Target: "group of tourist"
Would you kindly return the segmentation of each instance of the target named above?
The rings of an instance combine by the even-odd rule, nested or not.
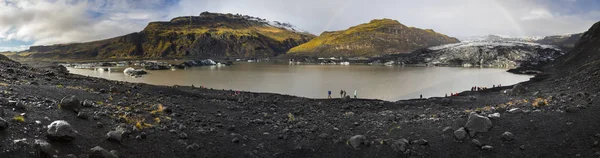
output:
[[[471,91],[478,91],[487,90],[488,88],[487,87],[483,87],[473,86],[471,89]],[[501,87],[501,84],[498,84],[498,86],[494,85],[493,84],[492,88]]]
[[[340,98],[346,98],[344,97],[348,96],[345,90],[340,90]],[[330,91],[328,91],[328,98],[332,98],[331,96],[332,92]],[[355,90],[354,93],[354,98],[357,98],[357,90]]]

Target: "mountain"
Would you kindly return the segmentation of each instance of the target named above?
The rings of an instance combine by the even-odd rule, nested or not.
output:
[[[407,53],[417,49],[443,44],[456,43],[460,41],[458,39],[441,34],[429,29],[421,29],[412,27],[408,27],[395,20],[387,19],[377,19],[364,24],[357,25],[345,30],[329,32],[324,32],[319,36],[306,43],[293,48],[286,54],[290,55],[327,57],[336,56],[356,57],[359,56],[364,57],[368,57],[389,54]]]
[[[25,52],[30,53],[29,58],[47,58],[60,60],[65,59],[105,59],[168,58],[197,58],[220,57],[270,57],[282,54],[291,48],[306,42],[316,36],[298,31],[291,24],[276,22],[271,22],[259,18],[243,15],[224,14],[204,12],[197,16],[178,17],[166,22],[151,22],[142,31],[104,40],[83,43],[63,44],[48,46],[33,46]]]
[[[544,38],[533,41],[533,42],[542,44],[553,45],[557,46],[562,49],[566,51],[567,51],[571,50],[582,35],[584,33],[580,33],[576,34],[562,35],[548,36],[544,37]]]

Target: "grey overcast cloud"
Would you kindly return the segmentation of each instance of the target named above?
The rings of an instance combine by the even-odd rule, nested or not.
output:
[[[76,42],[84,42],[108,38],[142,30],[148,22],[166,20],[179,16],[197,15],[204,11],[226,13],[236,13],[258,17],[273,21],[288,22],[301,29],[317,35],[324,31],[338,30],[379,18],[388,18],[397,20],[406,25],[421,28],[428,28],[455,37],[477,36],[491,34],[519,37],[524,36],[541,36],[579,33],[585,31],[596,21],[600,19],[599,2],[591,0],[586,1],[578,0],[425,0],[421,1],[407,0],[314,0],[292,1],[268,0],[91,0],[87,1],[67,0],[0,0],[0,51],[25,49],[32,45],[45,45]]]

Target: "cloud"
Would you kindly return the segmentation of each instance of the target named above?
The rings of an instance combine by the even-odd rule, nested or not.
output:
[[[378,18],[388,18],[395,19],[408,26],[433,29],[438,32],[457,37],[496,34],[512,36],[540,36],[583,32],[600,18],[600,6],[586,3],[597,3],[585,1],[557,0],[550,1],[540,0],[430,0],[423,1],[405,0],[313,0],[291,1],[269,0],[112,0],[0,0],[0,46],[4,47],[1,41],[12,40],[26,41],[35,45],[45,45],[61,43],[84,42],[108,38],[142,30],[150,21],[167,20],[179,16],[197,15],[204,11],[228,13],[239,13],[267,19],[273,21],[289,22],[299,28],[317,35],[324,31],[340,30]]]
[[[0,0],[0,39],[11,40],[32,41],[34,45],[44,45],[61,43],[84,42],[112,37],[138,31],[146,25],[148,21],[153,20],[160,19],[162,15],[158,12],[134,7],[133,1],[113,1],[109,0],[85,1],[57,0],[53,1],[39,0]],[[143,1],[139,3],[146,4],[148,7],[160,1]]]

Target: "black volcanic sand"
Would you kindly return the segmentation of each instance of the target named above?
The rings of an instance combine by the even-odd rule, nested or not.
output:
[[[600,127],[596,125],[600,119],[600,107],[596,106],[597,92],[578,90],[582,88],[562,85],[560,80],[537,78],[522,84],[525,90],[521,93],[504,94],[505,89],[510,91],[512,87],[495,88],[480,92],[464,92],[454,97],[405,100],[394,102],[363,99],[313,99],[275,94],[225,91],[190,87],[174,87],[127,83],[69,74],[59,67],[34,68],[4,59],[0,61],[0,97],[22,102],[18,105],[2,105],[2,116],[9,124],[8,128],[0,131],[0,157],[35,157],[46,156],[33,145],[36,138],[48,141],[59,157],[66,157],[69,153],[79,157],[89,157],[91,147],[100,146],[108,150],[117,150],[119,157],[577,157],[597,157],[600,150],[596,143],[600,140]],[[455,139],[452,132],[464,126],[471,111],[485,116],[496,112],[500,114],[500,118],[491,118],[493,125],[489,132],[480,133],[461,141]],[[72,142],[50,141],[46,137],[47,126],[54,120],[65,120],[79,133]],[[58,109],[58,105],[64,96],[76,95],[81,101],[88,100],[94,104],[73,110]],[[122,142],[108,141],[106,133],[119,126],[127,130]],[[359,146],[353,149],[348,140],[354,135],[364,135],[367,139]],[[484,150],[471,144],[473,137],[485,145],[493,146],[493,150]],[[403,152],[393,143],[403,138],[409,141]],[[514,134],[514,141],[503,141],[500,136],[507,131]],[[547,105],[533,107],[536,98],[546,99]],[[76,111],[87,113],[88,119],[78,119]],[[12,117],[25,113],[24,122],[16,121]],[[29,142],[24,144],[12,142],[24,138]],[[513,108],[521,108],[517,112],[511,113],[506,111]],[[447,127],[453,128],[445,133],[441,131]],[[412,142],[421,138],[428,142]],[[160,104],[164,107],[162,111],[158,109]],[[139,121],[141,129],[135,126]],[[104,125],[98,128],[98,122]]]

